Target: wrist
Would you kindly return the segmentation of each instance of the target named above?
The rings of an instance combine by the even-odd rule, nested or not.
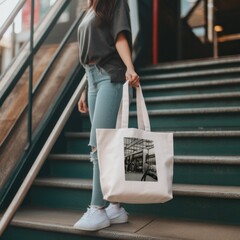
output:
[[[135,70],[134,66],[132,64],[130,65],[125,66],[127,67],[127,70]]]

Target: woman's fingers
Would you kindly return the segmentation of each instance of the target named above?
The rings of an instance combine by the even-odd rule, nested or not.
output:
[[[139,77],[137,73],[133,70],[129,69],[131,70],[127,70],[126,75],[126,80],[130,81],[129,82],[129,85],[133,87],[138,87],[139,85]]]
[[[78,111],[82,113],[87,113],[88,111],[88,106],[86,102],[86,91],[85,89],[82,93],[80,98],[78,102]]]
[[[88,111],[88,107],[86,102],[80,99],[78,103],[78,108],[79,112],[83,113],[87,113]]]
[[[85,101],[84,101],[82,105],[82,111],[83,113],[87,113],[88,111],[88,107]]]
[[[140,83],[139,78],[140,77],[136,74],[137,75],[132,76],[131,80],[128,81],[130,81],[130,85],[134,87],[138,87]]]

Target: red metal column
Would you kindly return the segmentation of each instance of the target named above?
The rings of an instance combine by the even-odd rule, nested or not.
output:
[[[158,23],[159,9],[159,0],[153,0],[153,45],[152,50],[153,60],[153,64],[157,64],[158,62],[158,29],[159,21]]]

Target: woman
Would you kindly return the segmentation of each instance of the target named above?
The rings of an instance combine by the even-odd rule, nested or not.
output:
[[[93,186],[91,204],[87,211],[79,221],[75,223],[74,228],[91,231],[102,229],[116,223],[124,223],[128,221],[128,216],[125,210],[117,203],[111,203],[105,208],[106,203],[103,199],[100,183],[98,162],[97,155],[96,132],[96,128],[115,128],[118,111],[122,95],[122,85],[127,79],[131,87],[138,87],[139,83],[139,77],[134,68],[131,56],[131,32],[129,10],[127,0],[88,0],[89,6],[85,16],[79,27],[78,35],[80,56],[80,62],[85,68],[88,81],[88,90],[85,90],[81,96],[78,104],[79,112],[85,113],[89,112],[91,123],[90,141],[88,145],[92,147],[91,160],[93,163]],[[86,94],[89,100],[86,103]]]

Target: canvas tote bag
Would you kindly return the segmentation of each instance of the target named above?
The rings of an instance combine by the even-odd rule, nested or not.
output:
[[[123,86],[123,96],[118,115],[116,129],[96,129],[98,155],[100,174],[100,180],[104,199],[112,202],[135,203],[163,203],[173,198],[172,197],[173,160],[173,133],[169,133],[151,132],[149,118],[142,92],[140,85],[136,90],[137,105],[138,129],[132,128],[128,128],[129,114],[129,82],[127,81]]]

